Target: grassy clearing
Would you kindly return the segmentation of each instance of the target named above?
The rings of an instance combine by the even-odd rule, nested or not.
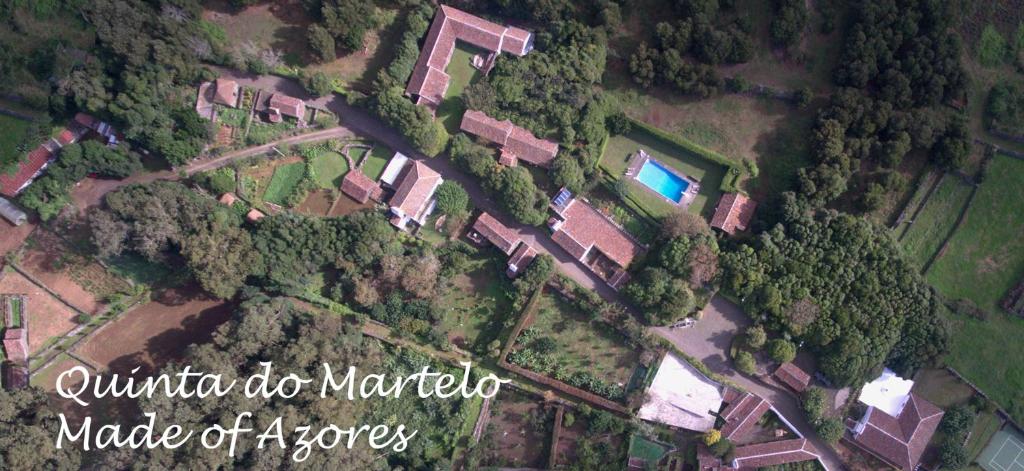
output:
[[[220,107],[218,111],[217,118],[218,122],[221,124],[237,128],[244,128],[245,123],[248,119],[250,114],[249,110],[240,109],[225,107]]]
[[[261,145],[275,140],[296,129],[296,122],[291,118],[286,118],[278,123],[270,123],[254,120],[250,126],[246,138],[247,145]]]
[[[362,164],[361,169],[366,176],[376,181],[380,178],[389,160],[395,153],[385,146],[379,144],[374,146],[372,151],[365,156],[366,160]]]
[[[263,200],[269,202],[277,204],[284,204],[284,200],[293,192],[304,177],[305,173],[305,163],[292,163],[279,166],[275,169],[273,176],[266,190],[263,195]]]
[[[981,184],[963,223],[951,240],[946,250],[938,259],[928,274],[928,278],[938,289],[949,297],[970,299],[984,309],[998,311],[998,302],[1024,275],[1024,238],[1020,237],[1024,229],[1024,180],[1024,162],[998,154],[991,163],[986,180]]]
[[[344,174],[348,172],[348,163],[344,156],[339,153],[332,151],[326,151],[320,153],[311,159],[311,163],[315,177],[315,181],[320,188],[328,189],[339,188]]]
[[[634,130],[628,134],[611,137],[599,164],[614,178],[621,178],[626,170],[629,157],[641,149],[662,163],[678,170],[700,183],[700,191],[688,209],[692,213],[710,216],[721,194],[720,186],[726,173],[725,167],[688,152],[671,143],[658,138],[642,130]],[[678,210],[678,206],[669,203],[646,187],[632,179],[623,179],[626,195],[635,201],[645,210],[657,217],[663,216]]]
[[[946,175],[935,190],[900,242],[905,254],[916,267],[921,268],[932,258],[953,227],[971,192],[971,187],[958,178],[952,175]]]
[[[443,123],[449,133],[453,134],[459,131],[462,116],[466,108],[461,97],[465,87],[475,81],[480,75],[479,71],[473,67],[471,61],[473,56],[477,54],[486,54],[486,52],[473,46],[458,41],[446,71],[450,77],[449,85],[443,101],[438,107],[437,116]]]
[[[455,276],[448,291],[441,301],[442,308],[446,313],[441,325],[442,329],[448,332],[450,341],[461,347],[476,352],[486,352],[488,344],[501,336],[505,322],[511,315],[511,305],[505,293],[507,282],[499,269],[500,264],[492,254],[474,255],[470,266],[465,272]]]
[[[19,152],[17,148],[21,142],[30,124],[28,121],[23,120],[9,116],[0,114],[0,170],[2,170],[2,164],[9,162],[17,162],[22,156],[22,152]]]
[[[555,357],[555,363],[570,374],[579,371],[589,372],[606,381],[615,384],[626,385],[639,361],[638,353],[626,345],[620,335],[610,330],[607,326],[591,321],[591,316],[579,310],[556,293],[548,291],[542,295],[535,318],[529,328],[537,331],[539,336],[545,336],[553,339],[558,348],[550,354]]]

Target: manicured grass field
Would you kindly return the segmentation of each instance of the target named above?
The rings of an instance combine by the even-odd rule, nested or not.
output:
[[[17,161],[22,157],[21,153],[17,151],[17,146],[21,142],[30,123],[27,121],[0,114],[0,171],[3,171],[6,166]]]
[[[455,344],[472,351],[485,351],[488,344],[499,337],[504,329],[503,323],[511,314],[511,304],[504,292],[508,282],[499,271],[498,265],[493,257],[497,256],[497,251],[486,250],[483,254],[473,256],[470,268],[464,273],[455,276],[452,280],[452,286],[442,300],[441,304],[446,313],[441,325],[443,329],[449,333],[449,339]]]
[[[265,192],[263,197],[264,201],[280,204],[284,204],[284,200],[294,191],[297,185],[301,182],[305,172],[305,163],[293,163],[279,166],[275,170],[273,176],[268,187]]]
[[[591,316],[579,310],[555,292],[547,291],[542,296],[534,321],[529,327],[537,331],[539,336],[551,337],[558,347],[552,354],[556,357],[556,362],[570,374],[577,371],[587,371],[608,382],[625,386],[639,362],[638,353],[626,345],[620,335],[603,325],[590,321]]]
[[[960,179],[952,175],[946,175],[932,194],[919,214],[900,241],[901,246],[911,262],[918,268],[922,268],[934,255],[953,227],[971,192],[971,187]]]
[[[628,134],[611,137],[599,164],[614,178],[622,178],[627,166],[629,157],[641,149],[662,163],[678,170],[699,182],[700,190],[688,210],[692,213],[710,216],[713,212],[721,193],[719,188],[726,173],[725,167],[696,155],[669,142],[665,141],[642,130],[634,130]],[[631,178],[624,180],[628,197],[632,199],[645,210],[657,217],[663,216],[678,210],[678,206],[671,204],[640,183]]]
[[[449,85],[444,100],[438,107],[437,116],[441,119],[449,133],[453,134],[459,131],[462,115],[465,110],[465,106],[461,98],[463,90],[480,76],[479,71],[473,67],[471,61],[473,56],[479,53],[487,53],[470,45],[459,42],[456,46],[446,71],[450,77]]]
[[[964,221],[950,241],[945,253],[940,256],[928,273],[928,280],[949,297],[970,299],[984,309],[998,311],[998,302],[1024,275],[1024,183],[1024,162],[998,154],[991,163],[987,177],[978,190]]]
[[[311,159],[311,163],[315,177],[315,181],[321,188],[328,189],[336,188],[340,187],[343,176],[348,170],[348,163],[344,156],[334,151],[325,151],[320,153]]]
[[[366,161],[362,164],[361,169],[364,174],[375,181],[380,178],[389,160],[395,153],[384,145],[376,144],[373,149],[366,157]]]

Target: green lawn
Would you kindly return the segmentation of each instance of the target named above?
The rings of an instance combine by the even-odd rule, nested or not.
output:
[[[366,161],[362,164],[361,168],[364,174],[375,181],[380,178],[388,162],[395,153],[384,145],[376,144],[373,149],[366,157]]]
[[[225,107],[221,106],[218,110],[217,117],[218,122],[224,125],[239,128],[245,127],[245,121],[248,119],[250,112],[247,110]]]
[[[247,143],[251,145],[261,145],[277,139],[296,128],[296,122],[291,118],[286,118],[278,123],[267,123],[255,120],[250,126],[246,139]]]
[[[264,194],[263,199],[265,201],[278,204],[284,204],[284,200],[291,194],[302,180],[305,174],[305,163],[299,162],[278,166],[275,170],[269,185]]]
[[[457,42],[446,72],[450,77],[448,88],[446,92],[444,101],[438,106],[437,117],[441,119],[449,133],[453,134],[459,131],[462,115],[465,110],[465,106],[461,98],[462,93],[466,86],[475,81],[480,75],[479,71],[472,66],[471,60],[474,55],[479,54],[486,56],[487,52],[474,46],[461,42]]]
[[[23,316],[23,304],[21,298],[14,297],[16,298],[11,298],[10,302],[12,313],[12,325],[7,327],[13,328],[22,327],[23,325],[22,314]]]
[[[621,179],[626,169],[629,157],[641,149],[662,163],[680,171],[699,182],[700,190],[687,211],[710,217],[721,194],[720,186],[726,173],[725,167],[696,155],[672,143],[661,139],[643,130],[637,129],[625,135],[618,135],[610,138],[599,165],[614,177]],[[626,196],[652,215],[658,217],[669,214],[677,210],[678,206],[671,204],[645,186],[630,178],[624,181]]]
[[[628,456],[633,457],[640,458],[650,463],[655,463],[663,457],[669,450],[661,444],[647,439],[637,434],[631,436]]]
[[[900,242],[905,254],[916,267],[921,268],[932,258],[953,227],[971,192],[971,187],[960,179],[952,175],[945,175],[913,223],[909,227]]]
[[[1024,420],[1024,364],[1020,360],[1024,355],[1024,319],[1009,315],[998,307],[998,302],[1012,286],[1024,277],[1024,193],[1024,162],[1000,155],[992,161],[987,177],[978,191],[964,221],[952,238],[947,248],[930,269],[927,278],[937,289],[949,298],[967,298],[991,314],[983,321],[947,313],[952,322],[953,336],[947,362],[988,394],[1018,420]]]
[[[455,344],[473,352],[485,352],[489,343],[501,336],[505,320],[511,316],[511,304],[505,293],[508,282],[499,270],[499,265],[495,259],[497,251],[486,250],[472,257],[470,268],[452,279],[452,285],[440,302],[445,314],[441,326]]]
[[[315,177],[315,181],[321,188],[328,189],[339,188],[344,174],[348,172],[348,163],[344,156],[339,153],[332,151],[325,151],[319,153],[311,159],[311,163]]]
[[[626,386],[634,370],[639,364],[639,357],[636,351],[626,345],[621,335],[602,324],[590,320],[592,316],[579,310],[555,292],[547,291],[542,296],[533,322],[529,327],[537,332],[537,337],[551,337],[558,347],[551,355],[555,355],[555,364],[564,369],[569,374],[579,371],[589,372],[610,383]]]
[[[0,114],[0,171],[2,171],[7,165],[18,161],[23,157],[22,153],[17,150],[17,146],[21,143],[30,124],[29,121],[23,120]]]

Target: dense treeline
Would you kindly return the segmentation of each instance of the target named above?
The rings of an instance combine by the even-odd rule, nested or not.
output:
[[[791,47],[799,43],[808,21],[808,14],[804,0],[772,0],[773,14],[770,26],[770,34],[773,43],[780,46]]]
[[[6,469],[16,469],[29,470],[44,469],[68,471],[80,469],[82,464],[81,451],[73,446],[56,449],[54,440],[58,433],[60,424],[55,411],[48,403],[48,397],[41,389],[33,388],[9,391],[3,387],[0,391],[0,464]]]
[[[646,88],[656,84],[668,85],[684,93],[708,97],[716,93],[724,83],[712,66],[748,62],[753,55],[754,45],[750,35],[751,27],[749,19],[742,17],[729,21],[723,10],[732,8],[731,2],[719,2],[715,0],[680,0],[675,3],[677,11],[682,15],[682,20],[661,22],[656,25],[656,42],[652,47],[642,42],[631,57],[629,63],[630,72],[635,82]]]
[[[404,135],[417,150],[428,156],[434,156],[444,150],[448,140],[448,134],[441,122],[435,120],[430,110],[423,106],[418,106],[405,97],[402,87],[390,87],[369,98],[369,109],[383,119],[386,123],[395,128]]]
[[[854,9],[854,18],[845,39],[842,56],[834,75],[834,82],[842,88],[833,96],[831,103],[820,112],[815,127],[812,152],[816,165],[799,171],[801,195],[817,206],[829,203],[853,188],[866,189],[859,202],[863,210],[874,210],[886,193],[895,190],[870,179],[880,176],[862,175],[859,181],[850,180],[864,170],[875,170],[894,187],[899,187],[898,181],[886,176],[911,149],[927,149],[934,164],[950,171],[963,165],[970,151],[970,142],[965,118],[944,111],[940,105],[959,103],[965,98],[966,76],[959,61],[961,45],[951,26],[956,16],[953,3],[922,0],[903,2],[892,0],[861,0]]]
[[[521,223],[532,225],[540,225],[546,220],[548,199],[545,193],[537,187],[529,170],[522,166],[506,167],[499,165],[495,159],[493,150],[473,142],[465,134],[459,133],[452,139],[449,151],[450,158],[464,171],[480,179],[483,189],[494,196],[504,210]]]
[[[986,105],[986,125],[992,130],[1013,136],[1024,137],[1024,82],[1005,81],[995,84],[989,93]]]
[[[321,62],[330,62],[336,58],[336,45],[347,53],[364,49],[366,34],[378,24],[379,20],[377,11],[373,1],[349,0],[312,0],[304,2],[307,10],[318,22],[310,25],[307,30],[308,44]]]
[[[882,363],[903,371],[923,366],[943,353],[947,346],[947,332],[937,312],[940,302],[914,269],[903,258],[885,229],[849,215],[826,211],[814,216],[790,194],[784,208],[785,220],[750,244],[742,244],[736,250],[723,255],[724,285],[741,299],[745,310],[758,322],[787,336],[799,339],[818,356],[821,371],[839,385],[851,385],[865,379]]]
[[[450,432],[459,429],[466,419],[465,401],[451,398],[383,399],[349,401],[340,395],[320,397],[318,387],[308,387],[291,399],[278,395],[266,400],[251,400],[240,394],[229,394],[215,401],[196,398],[170,400],[160,395],[140,400],[141,410],[155,412],[159,429],[175,423],[199,431],[216,424],[229,427],[241,411],[253,412],[252,426],[261,433],[280,415],[286,440],[296,439],[291,428],[309,424],[315,431],[332,423],[340,428],[385,424],[393,427],[398,423],[418,432],[405,451],[385,454],[370,448],[363,433],[350,450],[342,446],[333,450],[314,450],[304,462],[292,462],[293,448],[281,449],[274,443],[259,450],[253,434],[240,437],[233,459],[224,448],[206,450],[195,439],[178,449],[155,448],[106,450],[98,458],[100,467],[109,469],[183,467],[189,468],[302,469],[355,469],[378,470],[403,469],[447,470],[452,466],[448,459],[458,435]],[[368,373],[407,376],[429,366],[434,370],[445,368],[410,350],[392,350],[362,336],[359,324],[339,316],[313,315],[296,308],[290,301],[257,294],[242,303],[234,318],[219,328],[212,342],[190,347],[186,362],[193,370],[222,374],[226,382],[264,371],[261,362],[272,362],[276,374],[292,373],[309,378],[322,378],[324,362],[338,370],[352,366],[359,369],[358,380]],[[182,365],[171,364],[160,373],[175,374],[181,371]]]

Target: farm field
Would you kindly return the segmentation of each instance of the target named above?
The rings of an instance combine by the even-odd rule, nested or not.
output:
[[[340,187],[341,181],[343,176],[348,170],[348,165],[347,161],[343,155],[337,152],[331,151],[324,151],[319,153],[311,159],[311,163],[315,177],[315,181],[322,189],[332,189]]]
[[[127,282],[113,274],[90,258],[77,252],[54,234],[44,229],[34,232],[18,265],[52,290],[58,293],[68,302],[80,310],[94,315],[101,310],[105,300],[118,294],[128,294],[132,288]]]
[[[563,370],[570,375],[576,372],[588,372],[609,383],[620,385],[625,388],[639,362],[639,355],[635,350],[628,347],[618,333],[610,331],[606,326],[592,322],[589,315],[579,310],[555,292],[547,289],[539,302],[534,320],[524,330],[532,330],[536,337],[550,337],[556,347],[550,354],[554,360],[555,368]]]
[[[283,164],[275,168],[273,175],[266,189],[263,194],[263,200],[269,202],[281,205],[285,204],[285,199],[293,192],[302,180],[305,175],[305,163],[301,162]]]
[[[609,465],[613,463],[625,463],[627,458],[627,438],[623,435],[617,435],[607,432],[598,435],[588,432],[588,421],[578,412],[572,412],[566,411],[566,414],[573,414],[575,420],[571,426],[565,428],[563,419],[563,424],[556,447],[555,458],[552,468],[566,467],[575,464],[584,446],[600,452],[606,458]]]
[[[480,75],[479,71],[472,66],[472,57],[480,52],[486,55],[486,51],[482,51],[470,45],[461,42],[457,42],[446,72],[450,77],[449,85],[443,101],[438,107],[437,116],[443,123],[449,134],[456,134],[459,130],[462,117],[465,110],[465,105],[462,100],[461,96],[466,86],[475,81]]]
[[[502,467],[546,469],[551,432],[554,416],[553,411],[544,407],[542,403],[510,388],[504,388],[491,403],[489,421],[475,451],[480,454],[479,465],[486,467]]]
[[[676,211],[678,207],[665,201],[662,197],[633,179],[622,180],[628,163],[629,157],[641,149],[662,163],[680,171],[699,182],[700,190],[687,210],[692,213],[708,216],[712,214],[721,194],[720,186],[726,174],[726,167],[690,153],[641,129],[636,129],[625,135],[612,136],[609,141],[599,164],[613,177],[625,182],[627,197],[632,199],[653,216],[660,217]]]
[[[29,355],[33,355],[59,337],[74,329],[77,325],[74,320],[77,313],[44,290],[19,273],[9,268],[0,271],[0,293],[25,294],[28,300],[25,310],[26,324],[30,333],[28,341]]]
[[[222,301],[208,298],[196,287],[165,290],[151,302],[136,308],[104,326],[88,339],[75,347],[74,353],[100,368],[123,374],[138,366],[143,367],[143,373],[151,373],[171,360],[180,358],[187,346],[208,341],[217,327],[230,318],[233,306]]]
[[[504,323],[511,315],[511,304],[504,292],[509,283],[498,269],[499,265],[492,253],[473,256],[470,267],[463,273],[455,275],[446,295],[441,299],[441,308],[446,314],[441,326],[448,334],[450,341],[461,348],[476,352],[485,352],[489,343],[499,338],[504,328]]]
[[[940,248],[943,242],[953,228],[959,215],[969,198],[972,188],[960,179],[953,175],[944,175],[942,179],[913,222],[900,240],[900,244],[911,262],[919,269],[924,267]]]

